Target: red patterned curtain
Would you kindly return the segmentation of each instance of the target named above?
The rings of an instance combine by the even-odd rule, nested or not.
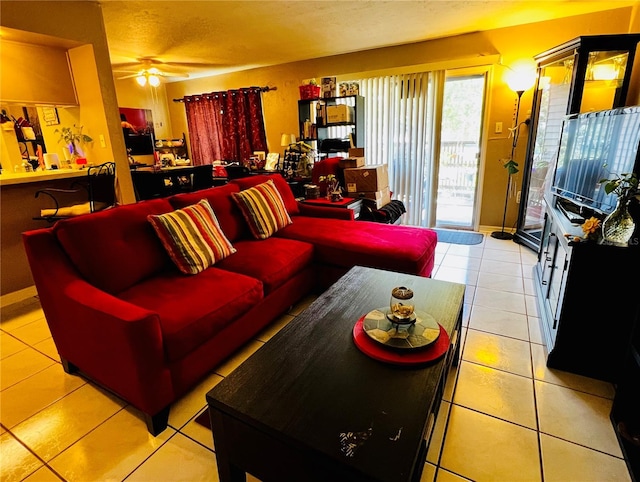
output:
[[[216,160],[239,161],[249,160],[254,151],[267,151],[267,147],[261,99],[261,89],[256,87],[233,90],[184,97],[193,165],[210,164]]]

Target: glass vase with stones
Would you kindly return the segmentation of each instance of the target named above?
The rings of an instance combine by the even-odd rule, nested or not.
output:
[[[394,323],[402,324],[415,322],[416,318],[415,313],[414,294],[412,290],[403,286],[392,288],[390,303],[390,310],[387,316]]]
[[[610,244],[620,246],[627,246],[629,240],[633,234],[635,227],[634,221],[628,209],[629,203],[629,199],[623,198],[619,198],[615,210],[604,219],[602,229],[603,237],[605,244]]]

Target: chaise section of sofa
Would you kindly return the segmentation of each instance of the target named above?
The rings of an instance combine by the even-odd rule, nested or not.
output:
[[[276,237],[313,244],[314,250],[314,259],[319,268],[317,275],[317,281],[323,289],[327,287],[354,266],[358,265],[406,273],[430,278],[434,264],[437,233],[430,229],[412,226],[390,225],[365,221],[354,221],[353,212],[349,210],[317,206],[308,206],[296,201],[287,183],[281,175],[260,175],[231,181],[241,189],[246,189],[272,178],[281,195],[293,222],[276,233]]]

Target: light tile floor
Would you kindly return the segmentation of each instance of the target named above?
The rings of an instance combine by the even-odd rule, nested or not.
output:
[[[466,481],[630,481],[609,417],[614,392],[611,384],[546,368],[531,278],[536,255],[513,242],[496,240],[486,235],[482,244],[471,246],[438,244],[434,278],[466,284],[462,361],[451,373],[427,455],[422,482],[443,482]],[[313,299],[306,299],[246,345],[172,407],[168,429],[157,437],[149,435],[138,411],[78,376],[64,374],[37,298],[3,308],[0,319],[0,468],[2,481],[181,481],[218,480],[211,432],[193,421],[206,408],[205,393],[302,311]]]

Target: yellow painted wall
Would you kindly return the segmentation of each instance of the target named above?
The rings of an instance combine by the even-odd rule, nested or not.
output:
[[[638,7],[619,9],[515,27],[505,28],[412,44],[299,62],[212,77],[195,79],[168,84],[166,88],[173,136],[186,132],[186,120],[183,103],[172,103],[171,99],[193,94],[251,86],[276,86],[278,90],[263,94],[263,101],[269,151],[283,152],[279,142],[281,133],[298,133],[297,104],[299,97],[298,86],[305,79],[335,76],[339,79],[356,78],[366,72],[380,74],[388,72],[424,70],[426,64],[455,66],[478,65],[485,58],[493,60],[496,54],[502,55],[502,64],[509,65],[524,58],[533,63],[533,56],[562,43],[582,35],[614,34],[638,32]],[[496,122],[502,122],[504,126],[511,126],[517,96],[504,84],[505,67],[495,65],[493,71],[486,125],[490,127],[484,155],[485,167],[483,178],[480,226],[499,226],[502,221],[507,175],[499,160],[510,155],[511,143],[506,134],[492,134]],[[527,140],[527,130],[522,128],[515,159],[523,166]],[[530,112],[532,101],[532,89],[523,94],[521,109],[521,120]],[[510,199],[506,225],[515,225],[517,215],[517,205],[514,199]],[[515,180],[521,182],[521,173]]]

